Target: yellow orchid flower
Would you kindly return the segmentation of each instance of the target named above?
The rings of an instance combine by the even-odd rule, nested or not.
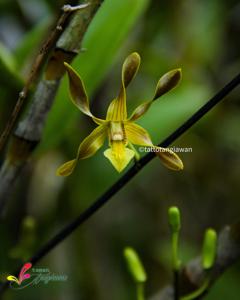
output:
[[[134,52],[128,56],[124,62],[122,69],[122,76],[120,92],[116,98],[112,100],[107,111],[106,119],[101,119],[94,116],[90,110],[88,97],[86,93],[84,85],[78,73],[68,64],[64,63],[69,79],[70,96],[73,103],[81,111],[90,117],[98,126],[84,139],[80,145],[75,159],[69,161],[60,166],[57,171],[57,175],[62,176],[67,176],[71,174],[76,166],[78,160],[87,158],[93,156],[103,145],[106,138],[108,137],[109,144],[109,148],[105,150],[104,155],[112,164],[118,172],[121,172],[133,158],[136,154],[136,150],[133,148],[133,144],[140,146],[150,147],[154,150],[156,150],[156,154],[167,168],[174,170],[183,170],[183,164],[180,158],[171,150],[154,146],[149,135],[145,129],[135,123],[135,121],[145,114],[155,100],[175,87],[181,79],[181,69],[172,70],[161,77],[157,84],[156,90],[152,100],[144,103],[137,107],[129,118],[127,117],[126,98],[126,89],[136,74],[140,64],[140,57],[138,53]]]

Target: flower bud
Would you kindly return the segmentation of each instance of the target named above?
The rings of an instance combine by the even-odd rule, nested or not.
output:
[[[134,249],[130,247],[128,247],[124,249],[124,256],[128,265],[129,270],[133,278],[136,283],[143,283],[147,280],[147,276],[143,266],[140,259],[138,255]]]
[[[173,233],[176,233],[180,231],[181,225],[180,211],[179,210],[177,207],[170,207],[168,211],[168,215],[169,223],[171,229]]]
[[[213,265],[215,261],[216,256],[217,244],[217,234],[215,230],[213,229],[210,229],[206,230],[204,238],[202,256],[202,264],[204,269],[210,269]]]

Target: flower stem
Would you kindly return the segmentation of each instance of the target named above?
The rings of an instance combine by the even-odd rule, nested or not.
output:
[[[136,162],[138,162],[140,159],[141,158],[139,153],[137,151],[133,144],[129,142],[129,144],[128,144],[130,148],[134,151],[135,155],[134,157]]]
[[[137,288],[136,292],[137,290],[137,300],[145,300],[144,293],[144,284],[142,283],[137,283],[136,290]]]
[[[176,232],[172,234],[172,253],[173,267],[174,271],[178,271],[180,266],[180,262],[178,258],[178,242],[179,236],[178,232]]]
[[[174,291],[174,300],[179,300],[179,272],[180,262],[178,258],[178,244],[179,234],[180,233],[176,232],[172,234],[172,255],[173,271],[174,277],[173,281]]]
[[[209,285],[209,278],[207,278],[199,288],[190,294],[187,295],[180,298],[180,300],[191,300],[196,299],[200,296],[205,292]]]

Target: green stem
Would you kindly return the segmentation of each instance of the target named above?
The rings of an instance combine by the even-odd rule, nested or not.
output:
[[[179,274],[180,262],[178,258],[178,246],[179,234],[178,232],[174,232],[172,235],[172,260],[174,276],[174,284],[173,282],[174,288],[174,300],[178,300],[179,298]]]
[[[178,242],[179,236],[178,232],[172,234],[172,258],[174,271],[178,271],[180,266],[180,262],[178,258]]]
[[[145,300],[144,293],[144,284],[142,283],[137,283],[137,300]]]
[[[209,278],[207,278],[201,286],[195,291],[187,295],[180,298],[180,300],[192,300],[197,298],[203,294],[205,292],[209,285]]]
[[[138,161],[139,161],[141,157],[140,156],[140,155],[137,151],[133,144],[129,142],[129,144],[128,144],[131,149],[135,152],[135,160]]]

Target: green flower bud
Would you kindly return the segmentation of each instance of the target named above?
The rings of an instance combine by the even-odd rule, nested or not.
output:
[[[210,269],[213,265],[215,261],[217,248],[217,234],[215,230],[213,229],[209,229],[207,230],[206,230],[203,244],[202,259],[202,264],[204,269]]]
[[[181,221],[180,212],[178,208],[176,207],[170,207],[168,211],[169,224],[171,229],[173,233],[176,233],[180,231],[181,225]]]
[[[124,256],[126,260],[128,267],[129,270],[133,278],[136,283],[143,283],[147,280],[147,276],[143,266],[140,259],[138,255],[134,249],[130,247],[128,247],[124,249]]]

